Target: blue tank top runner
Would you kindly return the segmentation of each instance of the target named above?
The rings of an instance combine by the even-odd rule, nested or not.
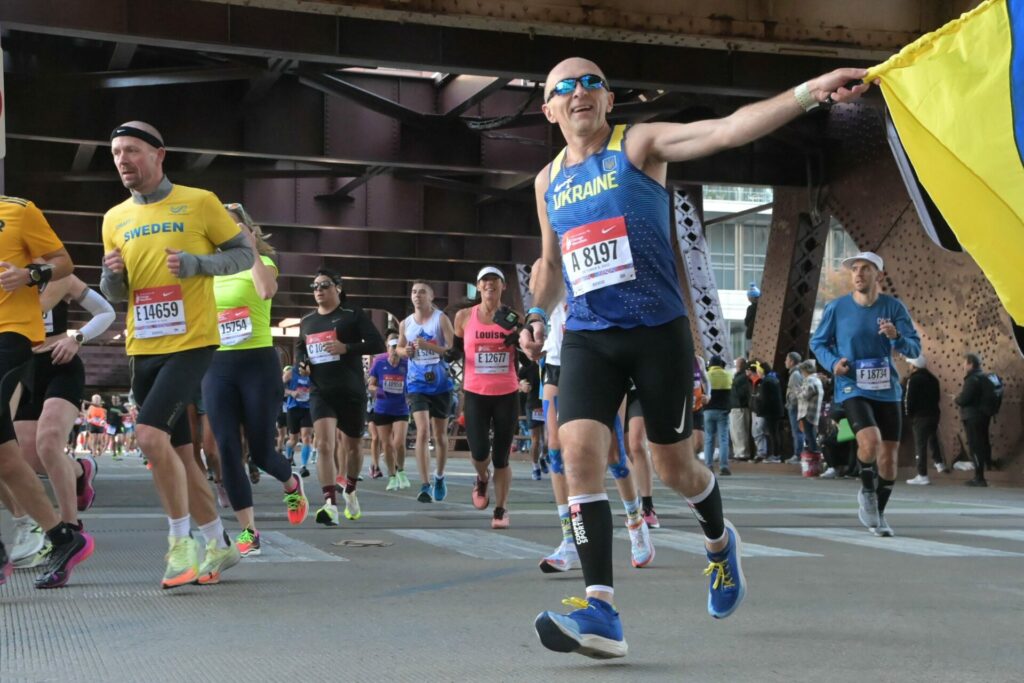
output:
[[[294,391],[299,389],[299,397],[294,397],[290,395],[286,397],[285,405],[287,410],[296,408],[309,409],[309,394],[311,387],[311,378],[308,376],[302,376],[297,369],[293,369],[287,389]]]
[[[564,166],[565,149],[552,161],[549,187],[545,195],[548,218],[559,239],[568,304],[566,329],[575,331],[660,325],[686,315],[673,255],[669,195],[666,189],[633,165],[628,158],[625,147],[627,126],[616,125],[604,148],[577,165]]]

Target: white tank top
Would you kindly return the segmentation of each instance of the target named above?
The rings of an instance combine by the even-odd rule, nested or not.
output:
[[[405,337],[408,341],[423,339],[438,344],[444,344],[443,332],[440,322],[442,311],[436,307],[429,319],[421,325],[415,321],[415,314],[409,315],[404,322]],[[442,359],[436,352],[418,348],[415,355],[410,361],[410,365],[432,365],[437,363]]]

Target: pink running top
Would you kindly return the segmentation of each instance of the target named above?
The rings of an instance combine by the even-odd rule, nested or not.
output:
[[[465,364],[463,390],[476,394],[494,396],[518,392],[518,379],[515,363],[516,347],[504,345],[504,339],[510,333],[494,323],[482,324],[479,320],[479,305],[472,307],[465,326],[464,335]]]

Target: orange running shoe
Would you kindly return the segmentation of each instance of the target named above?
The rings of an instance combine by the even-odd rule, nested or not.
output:
[[[299,525],[303,523],[307,517],[308,513],[308,501],[304,493],[304,487],[301,477],[294,476],[295,479],[298,483],[298,488],[290,493],[286,493],[283,500],[286,506],[288,519],[291,525]]]

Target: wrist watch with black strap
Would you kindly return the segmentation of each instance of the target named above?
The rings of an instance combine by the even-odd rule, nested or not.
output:
[[[53,265],[49,264],[33,264],[26,265],[29,276],[29,286],[39,286],[49,281],[52,277]]]

